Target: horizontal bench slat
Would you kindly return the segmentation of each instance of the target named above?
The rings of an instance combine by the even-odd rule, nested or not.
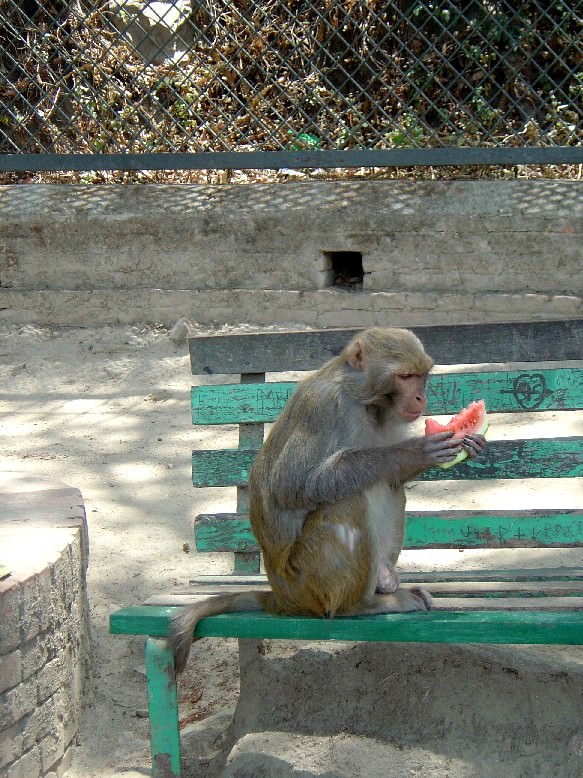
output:
[[[489,412],[509,412],[583,409],[583,368],[571,368],[438,374],[430,377],[427,390],[428,398],[427,414],[431,415],[456,413],[471,401],[483,398]]]
[[[172,616],[177,612],[177,607],[136,605],[122,608],[111,613],[109,619],[109,630],[111,634],[146,635],[153,637],[167,637]]]
[[[583,351],[583,318],[559,321],[430,326],[412,328],[422,340],[428,352],[438,364],[464,364],[494,362],[540,362],[550,360],[579,360]],[[307,332],[263,333],[198,337],[189,340],[192,374],[218,374],[260,373],[316,369],[325,361],[339,353],[357,329],[333,329]]]
[[[546,598],[562,598],[581,597],[583,593],[583,581],[487,581],[451,581],[431,582],[430,587],[431,596],[437,599],[436,607],[441,607],[443,598],[489,598],[493,599],[504,598]],[[269,585],[265,582],[251,587],[241,584],[218,584],[212,585],[192,584],[189,589],[152,596],[144,603],[150,605],[184,605],[197,602],[209,595],[247,593],[251,589],[259,591],[269,591]],[[583,598],[579,604],[583,607]]]
[[[468,598],[481,597],[495,598],[512,596],[521,599],[527,597],[545,598],[550,597],[559,597],[563,598],[578,597],[583,594],[583,581],[568,581],[554,582],[437,582],[431,585],[431,593],[433,597],[438,598],[463,596]]]
[[[583,437],[569,437],[568,438],[491,441],[480,458],[449,469],[432,468],[419,476],[416,480],[423,481],[501,479],[568,477],[583,477]],[[193,484],[197,487],[242,486],[247,484],[249,470],[259,449],[221,449],[221,450],[192,451],[192,464]]]
[[[432,585],[437,582],[470,582],[474,581],[497,582],[512,582],[583,581],[583,567],[564,566],[555,568],[514,568],[502,570],[494,569],[470,569],[415,571],[400,571],[399,576],[402,583],[421,583],[425,585]],[[268,584],[266,575],[199,575],[189,585],[204,587],[222,587],[232,585],[247,589]]]
[[[194,637],[231,637],[255,639],[343,640],[407,642],[498,643],[509,644],[583,644],[583,610],[554,611],[529,609],[521,610],[502,610],[498,600],[496,610],[434,610],[424,612],[353,618],[320,619],[305,617],[281,617],[260,612],[247,612],[224,614],[203,619],[197,626]],[[177,607],[144,605],[122,609],[110,615],[110,630],[112,634],[149,635],[153,637],[165,637],[168,633],[170,620]],[[534,601],[522,600],[531,606]]]
[[[460,512],[457,516],[452,512],[431,516],[421,513],[407,518],[405,547],[413,549],[418,548],[447,547],[466,548],[480,547],[509,548],[578,546],[583,545],[583,510],[551,511],[534,510],[513,513],[505,511],[480,513]]]
[[[239,383],[205,386],[193,386],[191,392],[192,422],[196,425],[211,425],[266,422],[271,422],[275,420],[297,387],[297,382],[272,382],[268,383],[244,384]]]
[[[583,509],[569,510],[539,510],[510,512],[500,511],[449,511],[433,515],[427,512],[408,512],[404,547],[408,549],[435,548],[468,548],[483,547],[498,548],[583,546]],[[195,521],[196,549],[202,552],[253,551],[259,550],[248,519],[236,514],[200,514]]]
[[[451,374],[442,374],[431,376],[427,387],[428,399],[427,415],[454,414],[473,400],[484,398],[488,412],[507,412],[582,409],[583,405],[583,368],[562,368],[533,371],[505,371]],[[211,425],[243,423],[271,422],[275,420],[296,388],[297,382],[272,382],[255,384],[229,384],[193,387],[191,395],[193,425]]]
[[[432,610],[441,611],[465,611],[469,610],[484,611],[489,611],[502,609],[510,611],[524,611],[533,610],[542,611],[583,610],[583,599],[578,592],[572,592],[565,596],[561,595],[528,593],[523,594],[500,591],[481,593],[477,591],[454,591],[450,593],[445,589],[440,591],[440,584],[430,586],[433,599]],[[147,604],[155,606],[182,606],[196,604],[201,604],[216,595],[212,594],[169,594],[151,598]]]

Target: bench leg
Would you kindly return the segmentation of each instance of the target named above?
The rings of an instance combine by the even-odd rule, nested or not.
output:
[[[180,740],[178,718],[177,688],[173,653],[168,649],[165,640],[149,638],[146,643],[146,662],[152,762],[153,778],[180,778]]]

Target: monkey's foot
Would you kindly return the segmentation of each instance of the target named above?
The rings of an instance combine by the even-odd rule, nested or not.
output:
[[[422,601],[425,606],[425,610],[430,610],[432,605],[432,598],[429,592],[424,589],[420,587],[415,587],[408,590]]]
[[[396,570],[383,562],[379,567],[377,584],[376,587],[376,593],[387,594],[395,592],[399,587],[400,582]]]

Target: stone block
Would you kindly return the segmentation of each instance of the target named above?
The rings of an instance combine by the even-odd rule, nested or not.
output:
[[[33,711],[36,706],[36,683],[32,680],[20,683],[17,687],[4,692],[0,696],[0,731],[10,727],[22,718]]]
[[[39,670],[49,661],[59,654],[64,644],[64,639],[62,629],[55,629],[44,632],[33,641],[23,645],[23,668],[30,674],[35,673]]]
[[[46,700],[64,685],[70,683],[70,652],[68,648],[59,653],[54,659],[46,663],[43,668],[39,671],[37,678],[38,686],[38,698],[39,702]]]
[[[114,20],[121,34],[148,64],[161,64],[166,59],[176,57],[177,53],[184,53],[189,46],[184,42],[189,30],[179,32],[189,16],[192,9],[188,0],[174,0],[166,3],[160,0],[145,2],[138,0],[109,0],[110,9],[115,13]],[[192,37],[192,27],[189,35]]]
[[[41,630],[41,623],[40,600],[38,581],[38,572],[34,571],[26,575],[22,574],[21,584],[22,598],[21,638],[23,642],[29,641],[37,636]]]
[[[16,686],[20,682],[22,675],[22,658],[20,649],[0,657],[0,693],[1,693]]]
[[[65,752],[65,747],[62,728],[59,722],[55,727],[56,728],[43,738],[39,743],[41,758],[41,768],[43,774],[47,772],[58,765],[63,757]]]
[[[41,760],[39,748],[35,746],[29,751],[24,754],[7,769],[6,778],[38,778],[41,774]]]
[[[50,698],[42,704],[37,706],[35,710],[23,722],[23,750],[27,750],[55,730],[59,725],[60,716],[53,698]]]
[[[59,605],[54,595],[52,580],[52,572],[49,565],[38,573],[37,586],[38,595],[37,610],[40,628],[42,633],[58,620],[58,615]]]
[[[0,769],[4,768],[20,757],[25,749],[23,731],[25,724],[25,720],[20,720],[12,726],[0,732]]]
[[[21,593],[20,588],[13,579],[8,579],[4,581],[0,581],[0,623],[3,627],[0,631],[0,655],[5,655],[16,649],[20,646],[20,615]]]

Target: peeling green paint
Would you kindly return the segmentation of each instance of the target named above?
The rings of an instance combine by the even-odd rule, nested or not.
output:
[[[476,460],[467,460],[452,469],[432,468],[419,476],[417,480],[426,481],[538,478],[583,477],[583,440],[580,436],[571,438],[527,439],[490,442],[482,456]],[[247,474],[259,449],[223,449],[204,451],[192,451],[193,484],[198,487],[229,486],[243,486],[247,484]]]
[[[473,400],[484,398],[488,412],[565,410],[583,407],[583,368],[561,368],[557,369],[438,374],[431,376],[428,385],[428,415],[454,414]],[[199,425],[209,425],[274,421],[297,386],[296,382],[275,382],[262,384],[229,384],[192,387],[192,409],[193,423]]]

